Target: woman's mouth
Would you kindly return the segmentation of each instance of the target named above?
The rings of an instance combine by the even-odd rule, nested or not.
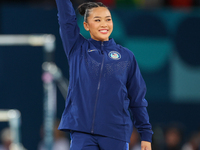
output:
[[[101,32],[99,33],[106,34],[108,33],[108,30],[107,29],[98,30]]]

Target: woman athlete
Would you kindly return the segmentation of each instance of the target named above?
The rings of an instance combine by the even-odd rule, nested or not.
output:
[[[58,11],[58,17],[60,28],[60,33],[64,48],[68,61],[70,71],[70,82],[66,104],[59,127],[59,130],[71,132],[71,141],[70,150],[128,150],[127,146],[133,129],[133,125],[136,127],[141,137],[141,150],[151,150],[152,131],[146,107],[148,105],[145,99],[146,90],[146,86],[133,53],[128,49],[116,44],[114,40],[109,38],[109,37],[113,30],[113,24],[111,14],[107,7],[100,3],[91,2],[85,3],[78,7],[80,14],[84,16],[84,28],[90,32],[91,38],[86,40],[81,34],[77,24],[76,15],[70,0],[56,0]]]

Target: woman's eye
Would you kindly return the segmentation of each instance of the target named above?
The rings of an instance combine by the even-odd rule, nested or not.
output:
[[[111,19],[107,19],[107,21],[111,21]]]
[[[98,20],[95,20],[95,22],[100,22],[100,19],[96,19]]]

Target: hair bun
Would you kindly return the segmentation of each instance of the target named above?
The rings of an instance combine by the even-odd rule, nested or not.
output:
[[[79,4],[78,10],[81,15],[84,16],[85,13],[88,6],[88,3],[84,3],[80,5]]]

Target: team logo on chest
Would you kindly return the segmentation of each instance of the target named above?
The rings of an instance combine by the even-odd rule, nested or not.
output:
[[[111,53],[110,51],[108,55],[111,59],[115,60],[119,60],[121,58],[121,54],[119,52],[115,51],[111,51]]]

